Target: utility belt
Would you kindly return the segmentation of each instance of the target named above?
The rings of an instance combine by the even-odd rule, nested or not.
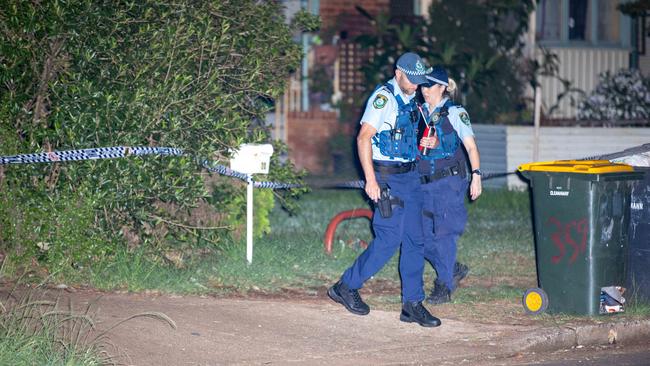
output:
[[[422,184],[427,184],[440,179],[450,176],[454,176],[458,175],[462,178],[466,178],[466,169],[464,163],[457,163],[456,165],[447,167],[445,168],[437,169],[434,174],[419,177]]]
[[[383,174],[400,174],[409,172],[415,170],[416,166],[415,162],[396,162],[378,161],[374,160],[373,163],[373,167],[376,172]]]

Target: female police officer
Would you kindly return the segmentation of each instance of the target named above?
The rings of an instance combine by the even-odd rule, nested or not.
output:
[[[377,203],[372,223],[375,238],[368,247],[343,274],[340,280],[328,290],[328,295],[335,301],[345,306],[348,311],[358,315],[369,314],[369,307],[361,298],[358,291],[368,279],[381,269],[401,245],[400,266],[403,305],[400,320],[407,322],[416,322],[422,326],[433,327],[440,325],[440,320],[432,316],[421,303],[424,299],[423,282],[424,256],[421,214],[422,204],[421,186],[414,162],[417,155],[417,129],[420,116],[414,98],[418,84],[427,83],[425,64],[417,54],[407,52],[397,60],[394,78],[377,88],[370,97],[361,120],[361,128],[357,138],[358,154],[365,177],[365,193]]]
[[[467,213],[464,202],[468,184],[467,176],[470,175],[470,197],[473,201],[480,196],[482,189],[481,183],[480,158],[467,112],[462,106],[454,104],[450,99],[450,93],[455,91],[456,85],[448,76],[446,71],[441,67],[435,67],[426,76],[428,83],[421,85],[421,91],[425,101],[425,115],[431,134],[425,132],[421,140],[422,149],[418,166],[424,195],[423,216],[423,227],[425,238],[425,257],[434,267],[438,275],[431,294],[427,299],[429,303],[440,304],[451,300],[451,293],[455,290],[454,267],[456,261],[457,241],[464,230],[467,219]],[[471,167],[470,174],[466,173],[467,160],[460,146],[461,141],[467,153]]]

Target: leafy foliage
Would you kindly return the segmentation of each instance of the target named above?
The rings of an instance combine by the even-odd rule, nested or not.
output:
[[[629,15],[634,17],[645,16],[650,10],[650,1],[646,0],[635,0],[629,1],[620,4],[616,7],[624,14]]]
[[[615,121],[626,120],[646,120],[650,119],[650,77],[645,76],[638,70],[621,69],[615,73],[605,72],[601,74],[599,83],[594,90],[578,105],[578,119],[603,120]]]
[[[498,0],[486,1],[457,0],[453,1],[435,1],[430,4],[428,20],[395,23],[384,13],[371,19],[374,26],[374,33],[359,37],[359,42],[366,47],[376,50],[372,60],[362,68],[368,85],[373,86],[393,73],[395,57],[406,51],[416,51],[431,63],[444,66],[458,83],[461,94],[460,102],[466,105],[475,120],[485,123],[498,121],[507,122],[513,119],[506,115],[519,112],[523,105],[523,89],[529,80],[528,65],[522,61],[523,44],[521,36],[527,29],[528,14],[534,9],[534,1]]]
[[[111,254],[115,240],[109,235],[94,229],[95,219],[91,201],[94,197],[85,197],[79,192],[65,192],[70,195],[61,194],[54,198],[44,194],[45,190],[15,189],[8,191],[3,188],[0,194],[0,218],[2,216],[0,237],[4,240],[12,238],[21,238],[14,243],[2,243],[2,247],[8,246],[12,248],[12,257],[19,262],[26,262],[34,258],[55,268],[64,270],[71,269],[70,265],[76,266],[80,263],[86,263],[95,258]]]
[[[4,214],[11,210],[32,218],[29,222],[32,232],[5,229],[0,242],[4,248],[19,245],[32,247],[37,242],[51,243],[54,239],[68,254],[73,244],[72,237],[101,238],[121,236],[121,243],[133,245],[144,244],[160,248],[202,242],[216,243],[243,222],[230,221],[225,229],[203,230],[202,226],[221,227],[229,206],[237,195],[231,196],[221,207],[206,206],[210,193],[205,182],[211,178],[201,175],[194,156],[223,162],[231,149],[245,142],[266,142],[268,133],[260,122],[271,101],[282,92],[286,76],[298,65],[301,50],[292,40],[292,29],[285,24],[279,5],[275,1],[229,0],[196,2],[120,1],[30,2],[11,0],[0,5],[0,154],[5,155],[37,151],[112,146],[172,146],[182,148],[194,157],[103,160],[76,164],[26,165],[6,167],[1,173],[3,193],[6,189]],[[272,176],[300,182],[302,175],[294,173],[292,164],[274,160]],[[3,218],[11,228],[28,224],[18,215]],[[294,25],[312,27],[313,19],[303,15]],[[73,236],[59,235],[61,230],[75,232]],[[286,197],[296,196],[301,191],[291,191]],[[112,245],[112,239],[95,245]],[[77,261],[73,257],[61,256],[71,262]],[[243,185],[234,189],[241,194]]]

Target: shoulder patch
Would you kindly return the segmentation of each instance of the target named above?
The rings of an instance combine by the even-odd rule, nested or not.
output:
[[[388,100],[389,99],[385,96],[381,94],[377,94],[377,95],[373,101],[373,107],[376,109],[382,109],[386,104]]]
[[[460,119],[465,125],[470,126],[470,120],[469,116],[467,112],[464,111],[460,113],[459,116]]]

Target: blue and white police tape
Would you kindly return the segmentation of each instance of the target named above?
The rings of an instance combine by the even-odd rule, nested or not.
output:
[[[186,155],[182,149],[169,147],[137,147],[117,146],[115,147],[110,147],[55,151],[40,153],[14,155],[0,157],[0,165],[19,164],[48,163],[75,161],[121,158],[131,156],[158,155],[163,156],[181,156]],[[237,178],[243,180],[248,180],[248,175],[243,173],[232,170],[222,165],[212,164],[208,160],[204,160],[201,165],[208,170],[219,174]],[[283,189],[296,188],[301,187],[301,185],[262,181],[253,181],[254,187],[261,188]]]
[[[248,176],[247,174],[235,171],[222,165],[211,164],[207,159],[202,162],[203,167],[210,171],[215,172],[221,175],[229,176],[241,179],[242,180],[247,180]],[[302,185],[296,184],[280,183],[276,182],[260,181],[253,181],[253,186],[257,188],[287,189],[293,188],[297,188],[302,187]]]
[[[132,147],[119,146],[115,147],[95,148],[72,150],[44,152],[45,153],[24,154],[0,157],[0,165],[15,164],[47,163],[73,161],[122,158],[131,155],[137,156],[148,155],[179,156],[184,155],[183,149],[164,147]]]
[[[131,156],[158,155],[163,156],[180,156],[187,155],[182,149],[170,147],[146,147],[140,146],[136,147],[120,146],[115,147],[110,147],[57,151],[29,154],[24,154],[0,157],[0,165],[19,164],[46,163],[121,158]],[[223,175],[237,178],[246,181],[248,180],[248,174],[235,171],[223,165],[214,164],[207,160],[202,160],[201,165],[208,170]],[[296,184],[262,181],[252,181],[255,188],[287,189],[303,187],[299,184]],[[320,188],[344,188],[363,189],[365,186],[365,182],[361,180],[357,180],[328,185]],[[512,174],[516,172],[490,173],[485,172],[484,179],[494,178]]]

